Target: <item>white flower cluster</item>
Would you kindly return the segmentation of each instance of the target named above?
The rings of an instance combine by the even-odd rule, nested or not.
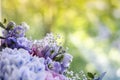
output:
[[[38,46],[40,48],[44,48],[46,46],[50,46],[48,47],[58,45],[57,41],[55,41],[61,37],[58,35],[55,36],[51,33],[47,34],[43,39],[40,40],[36,40],[32,43]]]
[[[67,80],[89,80],[83,71],[78,72],[80,73],[75,73],[72,71],[67,71],[67,77],[68,75]]]
[[[45,80],[45,69],[44,60],[43,58],[39,58],[35,56],[29,55],[31,54],[27,53],[29,52],[23,49],[16,49],[4,48],[6,49],[2,49],[4,50],[0,52],[0,80]]]

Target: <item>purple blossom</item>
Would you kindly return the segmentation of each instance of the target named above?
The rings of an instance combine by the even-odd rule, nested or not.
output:
[[[54,47],[56,46],[51,47],[51,48],[47,46],[45,49],[46,50],[42,50],[44,51],[41,53],[45,55],[43,56],[46,60],[46,63],[45,61],[46,68],[47,70],[51,70],[57,73],[63,74],[65,71],[66,73],[66,71],[68,68],[72,60],[72,56],[70,54],[64,53],[60,53],[61,46],[60,48],[60,46]]]
[[[50,57],[52,59],[53,59],[59,54],[60,46],[54,45],[50,47],[48,46],[46,46],[41,52],[41,54],[43,54],[45,58]]]
[[[62,61],[62,65],[65,67],[69,67],[71,62],[72,62],[72,58],[74,58],[70,55],[71,54],[65,53]]]
[[[41,57],[43,57],[43,54],[41,53],[43,49],[43,47],[36,45],[38,44],[33,44],[31,49],[32,51],[33,57],[35,55]]]
[[[3,32],[3,36],[7,38],[8,37],[16,37],[16,38],[20,37],[24,37],[25,35],[26,30],[25,25],[26,24],[17,25],[13,22],[9,22],[7,25],[7,27]]]
[[[14,49],[14,48],[18,48],[18,46],[16,38],[12,37],[9,37],[7,38],[3,40],[2,39],[1,46],[4,47],[8,47]]]
[[[25,35],[26,30],[23,28],[25,27],[23,27],[19,25],[13,29],[13,36],[18,38],[19,37],[24,37]]]
[[[13,35],[13,30],[5,30],[2,32],[4,37],[6,38],[14,36]]]
[[[2,48],[8,47],[14,49],[15,48],[20,49],[18,48],[22,48],[30,52],[31,52],[31,43],[32,45],[31,41],[27,40],[27,38],[23,37],[17,38],[13,37],[9,37],[7,38],[3,40],[2,40],[1,44]]]
[[[30,53],[31,51],[32,41],[31,41],[24,37],[19,37],[21,38],[17,38],[17,40],[18,48],[22,48],[29,51]]]
[[[51,61],[53,60],[48,57],[45,61],[46,69],[47,70],[51,70],[57,73],[60,73],[61,71],[61,64],[59,62],[53,61]]]

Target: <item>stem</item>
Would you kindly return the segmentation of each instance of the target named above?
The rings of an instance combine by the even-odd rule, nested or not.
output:
[[[0,39],[6,39],[4,37],[0,36]]]
[[[6,29],[4,25],[0,22],[0,27],[4,29]]]

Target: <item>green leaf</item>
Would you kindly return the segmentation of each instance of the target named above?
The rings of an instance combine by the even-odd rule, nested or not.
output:
[[[51,50],[50,53],[53,54],[54,52],[54,50]]]
[[[7,21],[7,19],[5,17],[3,23],[6,23]]]
[[[62,62],[61,61],[63,60],[64,56],[63,54],[61,54],[57,55],[54,59],[56,61]]]
[[[94,77],[96,74],[97,73],[94,73]]]
[[[15,24],[12,20],[11,22],[8,23],[7,26],[6,30],[9,30],[14,28]]]
[[[53,68],[52,64],[48,64],[48,68],[51,69]]]
[[[0,27],[4,29],[6,29],[4,25],[0,22]]]
[[[94,75],[91,73],[89,72],[87,73],[88,77],[89,77],[93,79],[94,79]]]

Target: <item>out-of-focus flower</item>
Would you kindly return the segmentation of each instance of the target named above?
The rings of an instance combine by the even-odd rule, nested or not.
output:
[[[104,73],[102,73],[99,77],[95,77],[94,80],[102,80],[106,73],[105,71]]]
[[[26,32],[29,28],[29,25],[27,23],[23,22],[20,24],[25,30]]]

